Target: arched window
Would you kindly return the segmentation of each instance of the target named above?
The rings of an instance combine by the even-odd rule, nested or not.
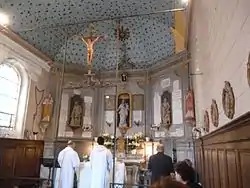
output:
[[[16,127],[16,123],[18,108],[20,95],[21,87],[21,78],[19,73],[13,65],[5,63],[7,64],[0,64],[0,128],[13,129],[17,128]]]

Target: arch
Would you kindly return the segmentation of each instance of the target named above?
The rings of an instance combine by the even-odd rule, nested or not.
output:
[[[13,59],[5,59],[0,65],[0,87],[2,88],[0,91],[0,128],[9,131],[13,131],[18,138],[23,136],[25,117],[26,117],[26,107],[28,95],[28,90],[29,86],[28,77],[27,73],[23,66],[17,60]]]

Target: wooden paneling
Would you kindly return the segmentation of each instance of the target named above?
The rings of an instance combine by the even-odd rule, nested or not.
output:
[[[14,185],[14,181],[18,179],[19,183],[23,177],[28,178],[40,178],[40,172],[41,158],[43,154],[44,142],[42,141],[21,140],[15,139],[9,139],[1,138],[0,141],[0,184],[4,184],[5,188],[10,187],[10,185]],[[26,183],[29,182],[25,179]],[[11,183],[10,181],[11,178]]]
[[[250,111],[244,115],[213,132],[195,141],[195,145],[196,167],[201,179],[204,188],[249,188],[250,172]]]

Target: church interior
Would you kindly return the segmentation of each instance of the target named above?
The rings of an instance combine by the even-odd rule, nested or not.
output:
[[[119,162],[125,164],[126,177],[122,177],[125,187],[148,187],[149,178],[147,168],[149,157],[157,153],[156,146],[160,143],[164,145],[165,153],[172,157],[174,163],[187,159],[191,160],[199,174],[201,183],[204,188],[248,188],[250,176],[250,93],[250,0],[156,0],[43,0],[1,0],[0,6],[0,183],[3,188],[21,188],[50,187],[59,188],[58,181],[60,168],[57,162],[58,153],[66,146],[69,140],[76,143],[76,150],[81,161],[79,187],[87,188],[89,155],[96,144],[98,135],[105,139],[105,145],[113,154],[114,163]],[[113,167],[113,175],[118,168],[118,164]],[[115,174],[109,182],[115,184]]]

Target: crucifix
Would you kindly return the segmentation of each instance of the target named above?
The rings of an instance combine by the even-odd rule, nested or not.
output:
[[[98,40],[106,38],[103,36],[94,36],[94,34],[93,34],[95,30],[94,29],[93,25],[91,25],[90,30],[90,35],[88,36],[79,36],[80,40],[84,42],[87,47],[87,64],[90,68],[92,64],[93,55],[94,51],[93,46],[94,48],[94,45]]]

